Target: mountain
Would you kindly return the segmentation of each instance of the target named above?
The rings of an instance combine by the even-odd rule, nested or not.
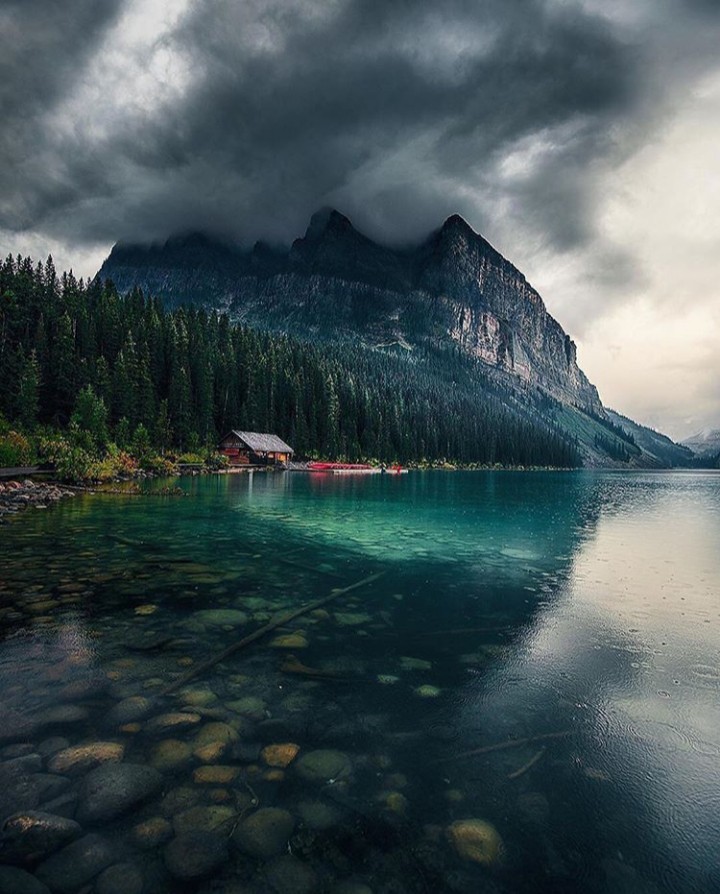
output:
[[[683,444],[677,444],[668,437],[648,427],[641,425],[611,409],[605,409],[610,420],[632,436],[636,444],[646,452],[648,458],[654,458],[658,467],[677,467],[687,466],[693,458],[693,451]]]
[[[703,430],[681,442],[684,446],[692,451],[699,456],[704,457],[710,457],[720,455],[720,429],[708,430]]]
[[[186,234],[155,245],[117,244],[97,274],[100,280],[111,280],[122,295],[136,288],[162,299],[167,307],[191,304],[221,311],[252,328],[289,335],[318,344],[351,344],[369,351],[393,353],[446,379],[456,357],[465,362],[459,376],[472,378],[478,388],[493,392],[512,412],[537,424],[554,427],[579,446],[588,465],[654,465],[665,462],[641,445],[606,413],[597,391],[578,366],[575,344],[547,310],[541,298],[522,273],[456,214],[418,245],[399,249],[380,245],[356,230],[349,219],[334,209],[322,209],[312,217],[304,235],[284,250],[259,242],[250,250],[201,234]]]

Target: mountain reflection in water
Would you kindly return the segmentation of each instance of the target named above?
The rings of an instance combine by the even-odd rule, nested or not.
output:
[[[31,511],[2,528],[0,681],[5,721],[0,734],[0,814],[46,806],[49,775],[71,814],[91,769],[51,764],[54,745],[122,744],[123,764],[151,764],[162,774],[162,787],[110,819],[85,823],[82,829],[112,839],[119,860],[135,865],[148,891],[174,891],[178,870],[164,840],[146,850],[137,828],[161,817],[171,840],[198,830],[217,836],[223,857],[188,890],[282,890],[284,872],[299,872],[313,891],[350,881],[376,892],[704,892],[720,887],[717,844],[720,839],[720,635],[718,629],[720,570],[720,476],[709,473],[427,473],[369,478],[297,474],[214,476],[179,480],[188,497],[81,497],[43,513]],[[273,636],[207,671],[173,696],[158,696],[166,685],[275,615],[380,571],[380,580],[288,625],[291,648],[270,647]],[[290,864],[278,851],[250,852],[242,828],[259,806],[288,812]],[[305,754],[334,752],[338,776],[319,781],[303,770]],[[471,833],[485,836],[481,861],[471,859],[459,840],[468,819],[483,820]],[[140,696],[148,705],[135,719],[114,723],[119,702]],[[288,766],[268,765],[263,747],[300,746]],[[19,754],[38,752],[42,765],[16,765]],[[204,731],[215,726],[230,729],[223,744]],[[47,860],[25,867],[47,881]]]

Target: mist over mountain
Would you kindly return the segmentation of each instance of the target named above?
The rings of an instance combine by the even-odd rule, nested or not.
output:
[[[289,335],[321,344],[348,344],[372,352],[390,352],[405,358],[408,364],[444,364],[454,354],[467,361],[465,376],[476,377],[478,388],[491,386],[514,412],[555,427],[578,444],[587,464],[671,465],[690,455],[683,450],[655,453],[636,443],[636,437],[607,413],[597,392],[578,365],[575,344],[548,311],[539,295],[520,271],[456,214],[416,246],[389,249],[363,235],[339,211],[325,207],[312,216],[305,234],[286,249],[257,242],[250,250],[206,234],[188,233],[170,238],[163,244],[116,244],[97,276],[112,280],[122,295],[137,288],[173,307],[188,304],[221,311],[252,328]]]

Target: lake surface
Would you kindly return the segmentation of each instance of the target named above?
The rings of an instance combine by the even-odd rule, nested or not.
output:
[[[293,473],[212,476],[180,479],[183,496],[80,496],[46,511],[29,511],[0,529],[0,699],[0,815],[39,807],[81,818],[82,831],[106,839],[109,854],[75,860],[88,878],[68,882],[60,857],[25,858],[24,866],[56,890],[114,890],[98,871],[120,860],[136,869],[145,891],[294,892],[575,892],[654,894],[720,891],[720,475],[713,473],[417,473],[402,476],[339,476]],[[95,765],[152,765],[161,776],[119,814],[87,806]],[[380,577],[293,621],[164,695],[162,690],[273,617],[377,573]],[[185,863],[197,830],[214,837],[219,857],[198,872],[167,851],[180,835]],[[79,759],[75,745],[92,746]]]

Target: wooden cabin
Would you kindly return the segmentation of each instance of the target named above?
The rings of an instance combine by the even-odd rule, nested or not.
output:
[[[283,465],[292,459],[293,449],[277,436],[273,434],[232,430],[223,437],[218,446],[218,450],[227,457],[231,466],[254,465]]]

